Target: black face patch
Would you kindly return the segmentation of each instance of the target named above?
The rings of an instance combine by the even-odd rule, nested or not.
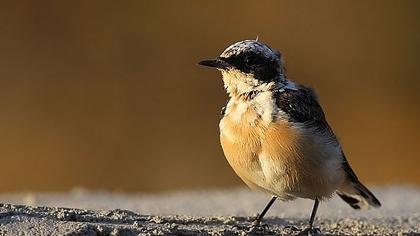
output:
[[[269,82],[278,80],[280,78],[279,65],[279,60],[274,58],[268,58],[262,54],[257,53],[253,51],[247,51],[241,53],[237,55],[233,55],[228,58],[220,58],[223,60],[234,68],[239,70],[245,73],[249,73],[253,74],[256,79],[263,82]]]

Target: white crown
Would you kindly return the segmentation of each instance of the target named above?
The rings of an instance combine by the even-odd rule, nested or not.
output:
[[[231,45],[227,48],[224,51],[219,57],[228,58],[233,55],[237,55],[243,52],[250,51],[252,51],[258,54],[261,54],[268,58],[277,58],[278,54],[273,50],[265,44],[262,43],[255,40],[246,40],[238,42],[237,42]]]

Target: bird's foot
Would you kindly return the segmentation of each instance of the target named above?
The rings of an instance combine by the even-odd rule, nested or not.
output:
[[[268,228],[268,224],[263,223],[255,221],[253,223],[252,221],[251,228],[264,229]]]
[[[299,229],[295,226],[291,225],[287,225],[283,227],[286,229],[288,229],[292,231],[299,231]]]
[[[319,228],[309,227],[301,231],[298,235],[299,236],[315,236],[319,234],[321,232]]]
[[[252,226],[251,224],[251,226],[246,233],[249,235],[264,235],[267,229],[268,229],[268,225],[267,224],[263,224],[257,225],[257,226],[253,224]]]
[[[259,214],[257,214],[254,219],[252,223],[252,227],[255,227],[253,228],[257,227],[257,228],[261,226],[262,217],[261,219]],[[265,227],[263,224],[262,227]]]
[[[248,231],[248,233],[260,233],[265,231],[268,227],[268,225],[266,224],[261,223],[261,218],[260,220],[258,214],[257,216],[253,222],[252,223]]]

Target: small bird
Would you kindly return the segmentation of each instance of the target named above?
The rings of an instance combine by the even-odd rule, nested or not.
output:
[[[257,40],[240,41],[231,45],[219,56],[215,59],[199,61],[199,65],[213,67],[221,71],[223,82],[229,98],[227,105],[223,110],[223,116],[219,124],[221,145],[227,160],[238,176],[252,189],[263,191],[273,196],[267,205],[257,217],[253,225],[257,227],[275,200],[279,199],[284,201],[299,198],[311,199],[315,201],[308,227],[301,232],[310,234],[316,233],[313,224],[317,210],[320,201],[328,199],[335,193],[353,208],[358,209],[382,206],[377,198],[361,183],[349,164],[337,138],[327,121],[313,89],[287,79],[282,54],[278,51]]]

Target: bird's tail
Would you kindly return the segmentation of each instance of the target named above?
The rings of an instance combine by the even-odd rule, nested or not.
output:
[[[339,196],[354,209],[367,209],[371,206],[377,208],[381,206],[381,204],[377,198],[361,183],[358,181],[356,182],[352,182],[348,183],[345,187],[341,188],[337,191],[338,196]]]

